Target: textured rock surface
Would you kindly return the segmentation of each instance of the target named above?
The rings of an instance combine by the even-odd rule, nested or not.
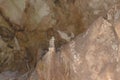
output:
[[[21,72],[26,72],[30,70],[36,66],[36,63],[39,58],[41,59],[42,57],[47,51],[48,50],[49,41],[51,37],[54,36],[55,37],[55,45],[57,49],[56,49],[56,51],[59,51],[59,48],[57,48],[64,44],[68,42],[79,34],[83,33],[88,28],[89,28],[89,25],[91,25],[99,16],[102,16],[105,15],[109,8],[120,1],[119,0],[0,0],[0,72],[8,70],[16,71],[17,70]],[[120,11],[119,10],[117,10],[117,8],[119,9],[119,6],[115,7],[112,8],[104,18],[100,18],[93,24],[93,27],[90,27],[90,29],[86,33],[89,32],[88,34],[85,35],[85,33],[83,34],[83,38],[81,38],[82,35],[78,36],[76,39],[73,40],[73,42],[71,42],[66,47],[62,47],[65,48],[65,52],[64,49],[61,52],[54,56],[57,56],[55,58],[56,61],[53,63],[59,66],[56,67],[55,65],[54,68],[52,68],[53,65],[50,68],[47,67],[52,64],[47,64],[48,62],[47,61],[48,60],[46,56],[43,61],[40,61],[40,66],[42,66],[41,68],[43,68],[43,65],[41,65],[41,62],[43,62],[43,64],[45,64],[46,68],[49,68],[45,70],[53,69],[53,72],[52,73],[54,73],[54,68],[55,68],[56,71],[56,76],[58,75],[60,75],[60,77],[55,77],[55,80],[57,78],[58,80],[60,79],[63,78],[63,80],[66,77],[66,79],[72,79],[74,76],[71,76],[71,72],[74,73],[75,70],[73,69],[75,65],[76,67],[79,66],[76,61],[80,56],[84,56],[81,58],[80,59],[82,62],[80,62],[79,64],[82,64],[83,61],[85,60],[85,63],[83,63],[83,66],[80,66],[81,67],[80,69],[83,69],[83,67],[85,67],[86,71],[81,72],[79,72],[82,75],[86,74],[91,76],[91,74],[94,75],[95,73],[97,73],[96,76],[99,73],[99,68],[101,69],[101,67],[95,66],[95,69],[97,69],[98,70],[98,72],[95,70],[93,74],[91,73],[92,71],[88,71],[89,68],[93,67],[94,70],[94,63],[100,62],[99,61],[102,61],[101,58],[97,60],[95,60],[96,59],[96,56],[101,56],[102,55],[103,57],[106,56],[110,51],[112,54],[110,54],[110,56],[106,57],[106,59],[105,60],[103,60],[103,63],[105,61],[105,63],[107,65],[107,59],[109,63],[109,60],[111,57],[113,60],[110,65],[112,65],[113,62],[117,63],[115,61],[116,60],[116,57],[112,56],[112,54],[117,53],[116,51],[111,52],[112,51],[112,48],[116,50],[116,45],[115,44],[119,43],[116,38],[120,38],[119,35],[120,34],[119,27],[119,19],[120,14],[119,14]],[[94,52],[97,51],[98,48],[98,52],[103,51],[103,53],[106,53],[106,54],[101,55]],[[106,25],[107,27],[106,28],[101,28],[101,25],[103,24],[103,26]],[[106,40],[114,41],[111,44],[109,44],[109,41]],[[44,75],[44,70],[42,74],[40,70],[40,73],[37,75],[41,74]],[[111,25],[115,27],[115,29],[113,27],[108,27],[109,25]],[[76,55],[75,57],[74,54],[81,53],[82,54]],[[38,68],[37,68],[39,73],[39,63],[37,64],[38,65]],[[111,71],[114,67],[110,67]],[[84,76],[79,79],[84,79]],[[100,66],[102,65],[102,62],[99,64]],[[99,51],[99,48],[103,48]],[[78,58],[74,61],[74,58]],[[93,61],[97,61],[92,63],[92,59]],[[53,74],[51,74],[52,75],[50,79],[52,78]],[[90,51],[91,53],[86,53]],[[109,69],[107,67],[105,69],[107,71],[106,69]],[[69,68],[71,72],[69,73]],[[77,75],[75,77],[78,79],[79,77],[76,77]],[[72,68],[74,71],[71,71]],[[51,73],[51,72],[48,71],[48,73]],[[114,35],[117,35],[118,37],[115,36]],[[91,51],[92,48],[94,49]],[[37,73],[34,72],[36,75]],[[98,47],[96,47],[96,44]],[[74,47],[75,47],[75,50],[74,50]],[[117,54],[114,54],[118,56]],[[90,58],[88,57],[90,55]],[[88,62],[91,61],[91,63]],[[102,67],[104,66],[104,63]],[[62,68],[59,68],[59,67],[62,67]],[[48,74],[48,76],[51,76]],[[46,77],[46,78],[49,78],[49,77]],[[74,44],[75,46],[73,47]],[[103,74],[101,73],[102,76]],[[98,33],[100,33],[99,35]],[[99,40],[99,38],[101,39]],[[93,42],[95,42],[94,44]],[[110,46],[112,46],[112,48]],[[72,52],[74,53],[72,54]],[[93,55],[91,55],[92,53]],[[93,55],[95,55],[95,57]],[[84,59],[83,57],[85,57]],[[58,62],[60,62],[60,64]],[[70,65],[71,63],[72,65]],[[62,64],[63,66],[61,66]],[[79,70],[79,68],[77,68]],[[87,73],[87,71],[89,72]],[[77,74],[76,72],[75,74]],[[99,37],[96,37],[99,36]],[[67,50],[68,50],[68,53]],[[107,73],[106,73],[107,76]],[[43,76],[44,79],[44,76]],[[91,79],[92,79],[92,76]],[[115,31],[116,30],[116,32]],[[71,48],[70,47],[71,46]],[[107,49],[108,48],[108,50]],[[63,75],[64,74],[64,76]]]
[[[81,35],[78,36],[73,40],[69,43],[63,46],[59,52],[55,52],[54,47],[50,47],[49,50],[43,58],[43,59],[39,61],[35,70],[38,75],[36,80],[119,80],[120,70],[120,53],[119,48],[120,48],[119,32],[119,19],[117,19],[114,17],[119,10],[119,5],[117,5],[110,9],[110,10],[105,18],[103,17],[98,18],[89,28],[86,32]],[[29,80],[34,80],[34,76],[31,76]],[[111,15],[109,12],[112,13],[115,11],[116,9],[116,13]],[[118,14],[117,17],[118,18],[119,18]],[[111,17],[112,19],[108,18]]]

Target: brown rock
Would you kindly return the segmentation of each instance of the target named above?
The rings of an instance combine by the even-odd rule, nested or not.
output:
[[[61,48],[60,52],[55,52],[54,47],[52,49],[50,46],[49,50],[43,58],[43,59],[38,62],[36,69],[37,73],[39,78],[37,80],[78,80],[119,80],[119,76],[117,75],[120,75],[119,66],[120,68],[119,61],[120,58],[119,53],[119,39],[118,39],[116,34],[115,27],[111,23],[104,19],[105,18],[100,17],[94,22],[86,32],[82,35],[77,36],[76,38],[69,43],[65,45]],[[33,80],[35,79],[31,79],[29,80]]]
[[[3,28],[0,28],[0,34],[1,38],[0,37],[1,46],[5,46],[4,47],[0,48],[0,66],[0,73],[1,71],[10,70],[18,70],[22,72],[26,72],[30,69],[34,68],[37,62],[38,55],[43,56],[46,52],[48,48],[49,42],[49,40],[53,35],[56,39],[55,43],[57,50],[55,51],[58,51],[61,45],[62,45],[69,41],[70,39],[67,41],[62,38],[61,37],[58,32],[58,30],[62,31],[64,33],[69,36],[72,32],[75,36],[75,37],[79,34],[83,33],[99,16],[103,16],[112,5],[119,2],[119,0],[68,0],[18,0],[11,0],[13,1],[7,0],[0,0],[0,26],[4,26],[2,27],[6,29],[5,30],[1,30]],[[115,23],[119,15],[119,11],[117,10],[116,12],[115,21]],[[38,49],[40,49],[41,53],[37,55]],[[116,27],[116,30],[119,35],[119,31],[117,31],[119,27]],[[60,75],[65,71],[63,70],[62,69],[63,72],[59,73]],[[110,13],[113,12],[112,14],[115,12],[111,10]],[[62,65],[67,64],[61,62]],[[118,25],[116,22],[116,26]],[[94,33],[94,34],[98,35],[95,33]],[[56,64],[58,64],[57,61]],[[26,66],[30,65],[29,66],[29,67]],[[64,69],[64,65],[63,68]]]

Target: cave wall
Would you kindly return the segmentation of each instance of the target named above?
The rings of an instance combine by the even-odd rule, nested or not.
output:
[[[119,0],[69,0],[0,0],[0,45],[1,43],[0,50],[0,72],[6,70],[18,70],[22,72],[25,72],[30,69],[34,67],[38,58],[45,54],[48,49],[48,45],[49,39],[53,36],[54,36],[56,40],[55,44],[57,49],[58,48],[62,45],[68,42],[68,40],[64,37],[69,37],[69,41],[70,40],[75,37],[79,34],[84,32],[98,17],[104,15],[113,5],[114,4],[119,2]],[[65,35],[63,38],[59,31]],[[39,55],[37,51],[42,51]],[[70,36],[74,35],[73,36],[73,37]]]

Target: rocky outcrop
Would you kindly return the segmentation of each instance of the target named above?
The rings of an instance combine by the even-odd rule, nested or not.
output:
[[[60,51],[56,52],[54,47],[50,47],[49,50],[43,58],[38,63],[34,73],[31,74],[37,74],[37,79],[35,80],[119,80],[120,70],[120,52],[119,48],[120,48],[119,29],[120,29],[119,22],[120,13],[119,15],[120,6],[119,5],[115,5],[112,9],[110,9],[105,17],[100,17],[91,25],[87,31],[82,34],[81,34],[67,44],[61,47]],[[32,76],[27,80],[34,80],[34,76]]]
[[[64,76],[62,74],[68,75],[65,79],[70,78],[71,73],[70,75],[68,72],[71,67],[70,66],[74,61],[72,61],[72,57],[74,59],[73,55],[78,53],[83,53],[87,54],[89,57],[89,53],[85,52],[80,52],[83,51],[82,47],[79,45],[85,45],[85,49],[90,48],[87,46],[94,46],[92,43],[95,40],[91,38],[93,37],[91,36],[98,36],[98,30],[102,35],[102,30],[108,31],[108,33],[103,33],[104,36],[109,35],[107,36],[111,35],[107,29],[96,28],[92,27],[94,28],[89,27],[99,16],[102,16],[106,14],[106,13],[110,7],[114,5],[114,4],[119,2],[119,0],[66,0],[15,0],[0,0],[0,72],[2,72],[8,70],[16,71],[17,70],[20,72],[24,73],[34,68],[35,68],[36,64],[39,65],[38,60],[43,58],[43,57],[48,51],[49,41],[52,36],[56,37],[55,38],[55,43],[56,51],[53,53],[60,53],[56,55],[54,64],[58,65],[56,69],[60,68],[58,67],[63,67],[61,71],[61,69],[55,72],[55,73],[60,75],[64,80]],[[99,18],[93,25],[98,24],[99,27],[101,27],[100,24],[104,23],[113,25],[113,22],[115,22],[114,27],[116,25],[115,30],[110,28],[110,30],[117,31],[116,35],[119,34],[119,20],[118,15],[119,17],[119,11],[115,9],[108,11],[107,17],[105,16],[104,16],[104,20],[103,18]],[[88,27],[89,29],[88,31],[89,37],[82,38],[78,35],[86,31],[87,29]],[[45,66],[47,66],[47,58],[46,56],[45,60],[40,61],[41,65],[41,62],[45,62]],[[60,46],[65,45],[63,44],[68,43],[68,45],[62,49],[60,49]],[[75,48],[77,46],[78,46],[78,50],[77,48],[73,49],[74,47],[70,48],[70,46],[75,44]],[[85,63],[83,64],[87,66],[87,60],[90,60],[87,58]],[[77,35],[78,37],[71,42],[72,39],[76,37]],[[98,42],[95,43],[94,44],[99,46]],[[100,46],[104,46],[101,41]],[[99,37],[101,38],[106,39],[105,37]],[[111,40],[113,39],[108,37],[106,37]],[[69,51],[73,51],[74,54],[73,54]],[[117,40],[115,36],[115,38],[115,43]],[[112,15],[116,12],[115,16]],[[109,45],[105,43],[108,47]],[[83,35],[85,36],[85,32]],[[64,48],[66,49],[64,52]],[[66,61],[70,58],[70,60]],[[78,66],[76,63],[74,64]],[[54,73],[54,69],[53,72],[51,73]],[[90,29],[91,32],[89,32]],[[88,44],[90,42],[91,44]],[[96,47],[95,50],[96,52]],[[62,52],[57,52],[60,51]],[[109,52],[104,52],[107,53]],[[49,68],[52,69],[54,68]],[[45,69],[48,70],[50,69]],[[44,73],[39,73],[42,74]],[[95,38],[96,41],[96,37]]]

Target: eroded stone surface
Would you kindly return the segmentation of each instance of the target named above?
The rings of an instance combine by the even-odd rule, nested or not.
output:
[[[58,49],[55,51],[59,51],[59,47],[72,39],[71,35],[74,35],[75,37],[79,34],[85,31],[99,16],[103,16],[114,3],[118,3],[120,1],[118,0],[65,0],[19,0],[21,1],[15,0],[0,0],[0,37],[1,35],[0,42],[0,47],[2,46],[2,48],[0,48],[0,65],[0,73],[1,71],[10,70],[17,70],[21,72],[25,72],[31,70],[29,69],[34,68],[39,57],[41,58],[47,52],[49,43],[49,39],[53,36],[55,37],[55,45]],[[93,63],[88,61],[92,60],[94,63],[100,62],[101,58],[97,60],[96,59],[96,56],[100,56],[95,54],[96,48],[98,48],[103,47],[103,52],[99,52],[102,53],[109,53],[106,51],[104,51],[104,47],[106,45],[106,47],[110,46],[108,51],[111,50],[109,51],[115,50],[114,54],[118,48],[116,36],[119,34],[119,10],[118,10],[114,7],[110,10],[107,15],[107,19],[106,20],[106,16],[98,23],[94,23],[93,28],[88,29],[81,39],[81,35],[77,38],[71,42],[70,43],[65,49],[67,50],[68,47],[68,53],[64,54],[64,51],[59,53],[57,56],[55,64],[57,64],[56,73],[56,75],[61,75],[62,78],[66,77],[66,79],[72,79],[71,77],[74,77],[74,75],[70,77],[69,68],[70,69],[72,67],[76,75],[77,68],[78,64],[83,64],[81,63],[85,60],[86,61],[80,69],[83,76],[81,79],[84,79],[84,72],[85,73],[90,76],[91,74],[92,73],[82,70],[83,66],[87,70],[88,70],[88,66],[87,64],[89,63],[89,67],[90,69],[93,65],[93,70],[94,68]],[[62,38],[58,31],[64,32],[66,36],[67,34],[67,40],[66,37]],[[107,27],[104,25],[112,26],[116,26],[115,29],[110,29],[114,27]],[[76,58],[83,56],[87,59],[80,60],[83,58]],[[87,55],[85,56],[81,54],[77,54],[79,53],[86,53]],[[57,70],[57,68],[61,67],[62,64],[63,69]],[[98,27],[94,28],[94,27],[98,25],[103,27]],[[102,68],[97,66],[98,70],[98,71]],[[119,71],[119,66],[117,66],[117,71]],[[110,22],[115,22],[115,24],[114,25]],[[62,76],[63,72],[66,76]],[[110,56],[109,55],[108,59],[112,57]],[[102,65],[102,63],[101,63],[97,65]],[[60,60],[61,64],[58,63]],[[70,58],[71,62],[69,60],[69,56]],[[116,29],[117,35],[115,32]],[[108,45],[105,44],[111,43]],[[102,56],[106,56],[105,54]],[[96,55],[95,57],[92,55]],[[98,46],[99,44],[99,47],[95,47]],[[68,65],[73,64],[70,66]],[[102,72],[101,75],[103,75]],[[114,19],[113,17],[114,14]],[[88,50],[83,50],[86,49]],[[92,53],[87,53],[90,52]]]
[[[43,58],[43,59],[39,61],[36,68],[37,72],[36,72],[39,76],[40,77],[36,80],[42,79],[40,80],[89,80],[119,80],[120,71],[119,68],[120,67],[119,62],[120,57],[119,54],[119,44],[120,44],[117,32],[115,28],[117,27],[113,24],[113,23],[102,17],[101,17],[96,20],[84,34],[78,36],[73,40],[69,43],[65,45],[61,48],[60,52],[56,52],[56,55],[54,51],[49,50]],[[34,79],[29,79],[32,80]]]

